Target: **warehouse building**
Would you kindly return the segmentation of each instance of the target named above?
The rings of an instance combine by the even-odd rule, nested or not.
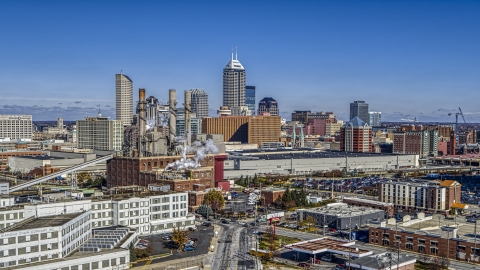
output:
[[[296,212],[299,220],[306,220],[307,216],[312,216],[315,220],[315,225],[321,227],[327,226],[338,230],[355,229],[365,226],[371,221],[380,222],[384,220],[385,212],[380,209],[376,209],[365,207],[360,207],[350,206],[345,203],[332,203],[324,207],[305,209],[297,209]]]
[[[251,150],[233,151],[229,152],[228,160],[224,160],[225,178],[237,178],[241,176],[252,176],[256,174],[268,173],[289,174],[307,174],[313,170],[318,171],[345,170],[349,172],[357,171],[361,172],[380,171],[386,171],[392,169],[413,168],[418,167],[418,155],[402,155],[379,153],[358,153],[327,151],[322,151],[318,149],[298,149],[284,148],[286,149],[268,150],[263,150],[259,149]]]

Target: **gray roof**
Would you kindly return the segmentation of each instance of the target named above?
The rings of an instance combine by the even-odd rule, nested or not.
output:
[[[345,124],[345,125],[349,125],[354,127],[358,127],[362,126],[362,127],[366,125],[366,123],[357,116],[355,117]]]
[[[375,269],[385,269],[385,267],[389,267],[390,263],[390,253],[382,253],[384,254],[379,254],[371,256],[359,258],[352,261],[352,266],[358,265],[360,266],[369,267]],[[399,254],[398,259],[399,263],[397,263],[397,253],[392,254],[392,268],[396,268],[397,264],[401,264],[416,259],[403,253]]]

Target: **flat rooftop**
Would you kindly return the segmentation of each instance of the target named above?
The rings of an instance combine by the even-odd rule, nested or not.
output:
[[[59,215],[27,219],[16,224],[0,230],[0,233],[15,231],[35,229],[49,227],[55,227],[60,226],[70,221],[76,217],[83,214],[84,212],[80,213]]]
[[[309,213],[316,213],[326,215],[330,215],[340,217],[349,217],[375,213],[379,212],[383,212],[383,210],[375,209],[368,207],[350,206],[345,203],[331,203],[324,207],[313,208],[305,209],[297,209]]]
[[[344,197],[343,200],[349,200],[354,202],[365,203],[373,204],[381,206],[392,206],[395,204],[391,203],[381,202],[367,199],[363,199],[354,197]]]
[[[373,254],[373,252],[369,250],[353,248],[352,246],[355,245],[355,241],[350,241],[334,238],[325,237],[321,238],[305,241],[285,246],[285,248],[292,249],[292,250],[310,254],[316,254],[326,252],[343,255],[347,255],[349,254],[353,257],[362,257],[367,256]]]
[[[58,157],[52,156],[40,155],[38,156],[18,156],[14,158],[18,158],[27,159],[38,160],[53,160],[68,159],[65,157]]]
[[[394,156],[399,156],[398,154],[386,153],[355,153],[351,152],[331,151],[321,151],[318,149],[282,149],[274,150],[254,149],[249,150],[235,151],[229,151],[229,159],[240,158],[245,157],[245,159],[267,159],[271,160],[280,159],[289,159],[324,158],[334,158],[357,157],[371,157]]]
[[[384,269],[386,266],[391,264],[391,266],[393,269],[397,268],[397,265],[401,265],[400,266],[412,264],[416,262],[416,258],[403,253],[396,255],[391,256],[388,252],[376,255],[368,256],[356,259],[351,262],[351,266],[354,267],[362,268]]]

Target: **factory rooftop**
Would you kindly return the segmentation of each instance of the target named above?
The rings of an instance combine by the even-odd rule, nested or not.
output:
[[[285,246],[285,248],[291,249],[295,251],[311,254],[316,254],[326,252],[348,256],[349,254],[353,257],[362,257],[367,256],[372,254],[372,251],[361,249],[351,247],[356,244],[354,241],[350,241],[334,238],[325,237],[301,242]]]
[[[299,149],[290,149],[287,148],[283,149],[268,150],[264,149],[252,149],[236,151],[228,151],[230,159],[236,158],[236,159],[240,158],[251,159],[267,159],[271,160],[278,159],[288,159],[323,158],[344,158],[353,157],[351,158],[360,157],[389,156],[398,156],[398,154],[384,153],[355,153],[351,152],[331,151],[322,151],[318,149],[303,148]]]
[[[84,212],[80,213],[69,214],[50,216],[34,218],[28,218],[20,222],[6,228],[0,230],[0,234],[2,233],[14,231],[36,229],[50,227],[57,227],[69,222],[76,217],[83,214]]]
[[[343,200],[348,200],[354,202],[364,203],[373,204],[381,206],[393,206],[394,204],[392,203],[382,202],[366,199],[359,198],[353,197],[344,197]]]
[[[358,216],[380,212],[383,212],[383,210],[370,208],[371,207],[366,207],[350,206],[345,203],[331,203],[324,207],[313,208],[305,209],[297,209],[302,211],[310,213],[316,213],[320,214],[341,217],[351,217]]]

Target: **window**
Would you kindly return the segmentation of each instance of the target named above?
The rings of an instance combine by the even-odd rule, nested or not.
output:
[[[47,238],[52,238],[52,233],[50,232],[47,233]]]
[[[31,248],[32,247],[28,246],[26,248],[26,253],[30,253],[31,252]]]
[[[413,244],[409,243],[406,243],[406,249],[408,249],[412,250],[413,248]]]
[[[418,252],[425,252],[425,246],[421,245],[419,246],[418,247]]]
[[[430,249],[430,253],[433,254],[438,254],[438,248],[435,247],[431,247]]]
[[[25,240],[26,242],[30,241],[30,235],[26,235]]]

